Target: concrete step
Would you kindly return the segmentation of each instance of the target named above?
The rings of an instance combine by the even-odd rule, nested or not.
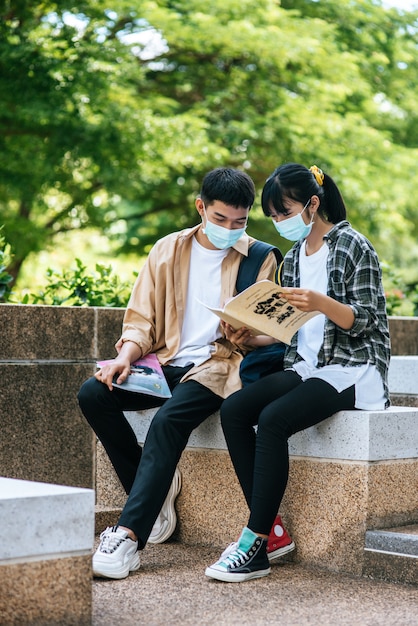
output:
[[[0,623],[6,625],[29,624],[90,625],[92,617],[91,590],[91,552],[94,540],[93,525],[94,491],[89,489],[0,477],[0,527],[4,539],[0,544]]]
[[[365,544],[364,576],[395,582],[418,584],[418,524],[385,529],[366,531]]]

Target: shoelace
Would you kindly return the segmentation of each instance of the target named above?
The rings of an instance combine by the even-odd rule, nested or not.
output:
[[[109,528],[102,532],[100,536],[101,540],[100,547],[100,552],[104,553],[109,554],[113,553],[118,547],[121,543],[125,541],[125,538],[120,536],[113,528]]]
[[[222,553],[219,560],[223,560],[227,558],[231,553],[235,552],[238,547],[238,542],[233,542],[229,544]]]
[[[226,557],[225,562],[226,562],[233,567],[235,567],[239,565],[243,565],[248,559],[248,557],[247,553],[242,550],[238,548],[237,549]]]

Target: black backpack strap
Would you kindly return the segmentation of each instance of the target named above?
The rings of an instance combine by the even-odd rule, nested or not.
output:
[[[283,284],[281,283],[283,264],[284,264],[284,260],[282,258],[282,261],[278,265],[275,272],[274,277],[274,281],[277,285],[281,286]]]
[[[240,264],[236,284],[236,289],[237,293],[241,292],[255,282],[256,282],[260,269],[265,259],[270,252],[274,252],[277,260],[278,267],[275,273],[274,280],[279,284],[279,276],[283,259],[283,257],[279,249],[271,244],[257,240],[249,247],[248,256],[243,258]]]

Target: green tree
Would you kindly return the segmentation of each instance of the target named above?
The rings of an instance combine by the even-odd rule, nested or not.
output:
[[[52,244],[56,233],[95,225],[117,240],[124,249],[144,252],[156,238],[192,222],[193,199],[205,170],[223,164],[246,168],[260,189],[266,176],[282,161],[313,162],[331,173],[343,191],[353,225],[368,234],[386,260],[404,264],[418,258],[416,240],[418,215],[412,191],[418,182],[416,171],[418,132],[414,95],[417,82],[417,15],[385,10],[374,0],[354,0],[348,4],[335,1],[212,0],[143,1],[137,9],[124,0],[115,0],[111,12],[103,1],[84,0],[74,10],[71,2],[11,2],[2,10],[0,28],[0,88],[5,96],[0,103],[0,219],[14,251],[14,276],[29,252]],[[278,240],[267,220],[254,211],[249,232],[268,240]]]
[[[180,160],[181,146],[197,140],[201,145],[207,141],[200,121],[182,116],[155,118],[152,103],[141,96],[144,69],[123,39],[134,25],[128,9],[120,16],[105,9],[105,2],[80,2],[75,13],[72,2],[48,2],[6,2],[0,18],[0,90],[2,94],[0,106],[0,223],[5,224],[5,233],[15,253],[9,271],[15,277],[28,254],[53,244],[54,236],[58,233],[94,226],[104,228],[115,219],[114,207],[120,203],[124,206],[140,201],[145,214],[152,213],[154,205],[150,191],[156,178],[160,187],[173,176],[167,172],[174,166],[160,154],[169,151],[173,159]],[[196,155],[197,170],[213,158],[210,152],[202,158]],[[173,196],[170,204],[162,203],[163,208],[170,208],[177,199]],[[177,171],[184,171],[184,165],[177,165]]]
[[[13,278],[8,272],[8,268],[10,264],[12,259],[11,255],[10,246],[6,241],[3,235],[2,231],[2,227],[0,227],[0,302],[7,302],[9,298],[11,291],[11,285]]]

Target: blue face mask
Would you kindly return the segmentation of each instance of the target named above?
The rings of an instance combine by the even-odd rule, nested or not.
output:
[[[213,223],[208,220],[206,212],[205,208],[206,224],[203,229],[203,233],[205,233],[212,245],[219,249],[226,249],[234,246],[246,231],[246,227],[238,229],[229,229]]]
[[[305,238],[310,234],[313,223],[313,215],[310,224],[305,224],[302,214],[310,203],[310,199],[305,205],[301,213],[279,222],[273,221],[274,226],[279,234],[286,239],[295,242]]]

